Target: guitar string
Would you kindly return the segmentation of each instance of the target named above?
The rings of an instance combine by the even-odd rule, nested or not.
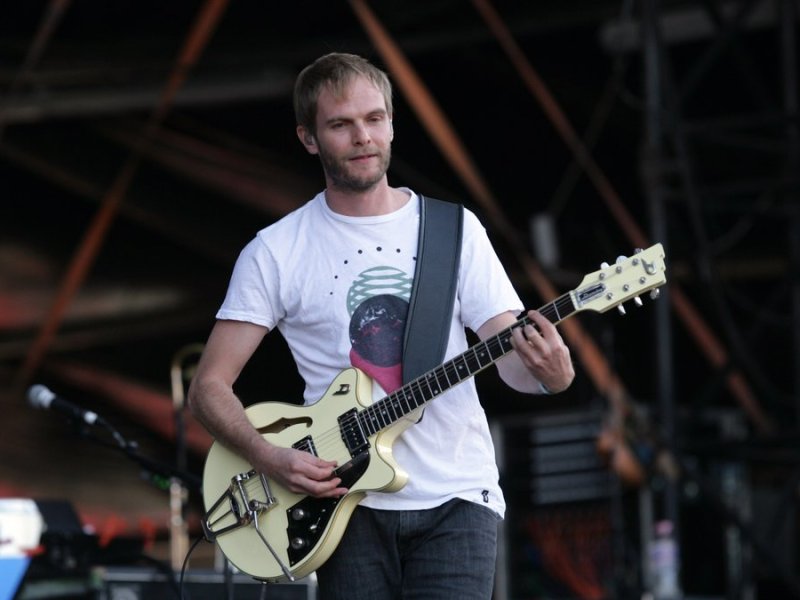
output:
[[[358,412],[355,412],[339,422],[339,427],[331,428],[315,437],[314,446],[319,456],[326,456],[325,450],[342,447],[341,431],[350,427],[357,428],[361,424],[375,425],[388,419],[393,423],[422,406],[425,402],[419,403],[420,392],[424,398],[423,382],[430,388],[430,384],[423,375]],[[496,340],[491,339],[475,347],[491,344]],[[462,358],[466,355],[475,349],[471,349],[455,359]],[[459,384],[464,379],[458,375],[455,378]],[[394,418],[390,415],[393,411],[395,414]],[[397,416],[398,408],[401,414]],[[365,422],[366,417],[372,417]],[[441,366],[435,370],[439,370],[444,366]],[[448,361],[448,365],[454,361]],[[376,432],[383,428],[379,427]],[[385,427],[389,423],[384,423]],[[502,333],[496,337],[500,337]]]
[[[428,387],[430,399],[460,383],[494,362],[511,349],[508,341],[512,328],[531,323],[526,316],[493,338],[488,339],[485,343],[476,345],[464,353],[367,408],[362,412],[343,421],[343,426],[355,426],[354,420],[363,416],[374,429],[371,434],[398,420],[398,413],[402,416],[421,406],[427,401],[419,402],[416,397],[420,391],[425,396],[424,388]],[[541,313],[552,322],[556,323],[575,310],[572,298],[567,294],[540,309]],[[320,439],[320,446],[325,445],[324,432]],[[461,371],[465,366],[467,371],[466,376]],[[414,401],[412,409],[409,398]],[[489,360],[485,359],[488,351]]]
[[[342,427],[357,427],[357,420],[370,417],[367,423],[376,429],[367,436],[377,432],[422,406],[430,399],[447,390],[475,374],[492,363],[511,349],[504,347],[513,328],[530,323],[526,315],[510,327],[482,343],[475,346],[439,367],[404,386],[361,411],[342,419],[340,428],[333,428],[317,436],[317,451],[330,449],[334,440],[339,447]],[[540,309],[541,313],[553,322],[560,318],[565,308],[575,310],[570,295],[566,295]],[[421,402],[416,398],[420,394],[425,397],[424,387],[428,387],[431,397]],[[459,366],[466,366],[468,371],[466,377],[459,373]],[[498,356],[484,363],[486,350],[491,358],[499,351]],[[446,387],[441,385],[442,376],[447,383]],[[409,398],[415,403],[412,409]],[[470,363],[477,363],[477,367],[473,367]]]
[[[341,434],[343,429],[354,427],[364,423],[364,418],[372,416],[367,423],[377,428],[365,438],[398,421],[445,391],[473,376],[496,361],[511,350],[504,347],[513,329],[531,323],[526,314],[511,326],[471,348],[428,373],[410,382],[360,411],[357,411],[340,421],[338,427],[333,427],[315,436],[313,447],[317,455],[324,458],[330,451],[343,448],[347,450]],[[566,307],[574,311],[574,304],[568,293],[538,310],[552,322],[556,323],[563,318],[562,313]],[[491,358],[499,351],[499,355],[485,364],[479,359],[478,352],[486,349]],[[431,385],[431,378],[436,382],[436,388],[441,390],[441,375],[448,384],[443,391],[435,392]],[[426,396],[423,385],[432,393],[431,397],[420,402],[417,395]],[[462,376],[457,365],[467,366],[467,376]],[[478,368],[470,367],[470,357],[478,364]],[[412,409],[409,401],[409,395],[416,405]],[[307,452],[313,449],[306,444]],[[406,406],[403,413],[403,400]],[[401,413],[398,417],[398,407]],[[297,441],[293,447],[298,447]]]

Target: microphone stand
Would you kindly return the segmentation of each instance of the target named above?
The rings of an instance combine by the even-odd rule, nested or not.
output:
[[[179,467],[155,461],[139,453],[137,443],[128,441],[104,419],[98,418],[97,424],[101,424],[108,429],[116,443],[117,447],[124,452],[124,454],[149,471],[167,478],[178,478],[186,488],[192,490],[197,493],[201,493],[202,485],[202,479]],[[223,556],[223,585],[226,600],[234,600],[235,594],[235,580],[233,566],[227,558]],[[95,441],[108,446],[112,446],[110,442],[102,440],[85,432],[83,437],[94,437]],[[261,599],[265,598],[267,584],[261,583]],[[174,579],[174,570],[170,569],[173,574]],[[176,590],[179,587],[175,583]]]
[[[151,474],[162,478],[166,481],[177,480],[181,482],[187,490],[200,494],[202,489],[202,479],[192,474],[186,469],[181,467],[185,461],[180,460],[181,466],[158,461],[146,456],[141,453],[137,442],[128,440],[109,422],[99,415],[96,420],[90,424],[76,417],[70,419],[79,435],[103,446],[120,452]],[[226,557],[224,566],[223,583],[226,598],[230,600],[234,598],[235,584],[232,566]],[[171,574],[171,583],[178,599],[182,598],[182,590],[178,584],[175,574],[175,570],[170,563],[163,569]],[[98,426],[104,428],[109,434],[111,439],[104,439],[89,430]]]
[[[98,417],[95,425],[99,425],[107,429],[113,439],[113,443],[90,433],[89,428],[85,426],[79,427],[79,433],[84,437],[101,445],[117,450],[150,473],[167,479],[176,478],[183,482],[187,488],[199,493],[201,489],[201,479],[186,470],[165,462],[155,460],[140,453],[138,442],[127,440],[121,433],[102,417]]]
[[[79,435],[102,446],[118,451],[144,469],[152,478],[159,477],[167,481],[174,479],[180,480],[186,488],[197,493],[201,492],[202,483],[201,479],[187,470],[171,464],[153,459],[142,454],[137,442],[126,439],[112,424],[102,417],[98,417],[94,424],[90,425],[76,418],[70,419]],[[178,599],[182,598],[182,591],[178,584],[175,571],[171,564],[163,565],[162,570],[170,574],[170,583]],[[105,439],[89,430],[97,426],[101,426],[110,434],[111,439]],[[228,595],[229,600],[233,598],[232,591]]]

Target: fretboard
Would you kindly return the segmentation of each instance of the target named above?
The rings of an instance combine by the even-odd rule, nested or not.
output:
[[[470,378],[491,365],[512,350],[511,339],[513,329],[532,323],[525,314],[511,326],[473,346],[463,353],[420,376],[362,410],[358,417],[364,435],[370,436],[392,425],[402,418],[456,385]],[[572,315],[576,310],[571,294],[567,293],[539,309],[540,313],[555,324]]]

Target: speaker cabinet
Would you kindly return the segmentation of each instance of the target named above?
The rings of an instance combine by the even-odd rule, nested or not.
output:
[[[235,574],[230,577],[230,585],[223,573],[211,570],[189,570],[184,577],[184,596],[193,600],[226,600],[231,589],[230,597],[237,600],[316,600],[316,582],[310,577],[297,582],[281,584],[263,584],[243,574]],[[95,578],[98,583],[96,600],[178,600],[181,596],[178,588],[179,582],[173,582],[167,575],[154,569],[130,567],[99,568],[95,573]]]

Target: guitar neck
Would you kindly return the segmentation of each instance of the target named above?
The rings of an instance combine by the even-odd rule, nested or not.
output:
[[[390,426],[402,418],[456,385],[472,377],[494,363],[512,350],[511,339],[513,329],[532,323],[530,319],[525,315],[509,327],[473,346],[463,353],[415,379],[361,411],[358,417],[363,431],[370,436]],[[570,291],[540,308],[539,312],[555,325],[577,311]]]

